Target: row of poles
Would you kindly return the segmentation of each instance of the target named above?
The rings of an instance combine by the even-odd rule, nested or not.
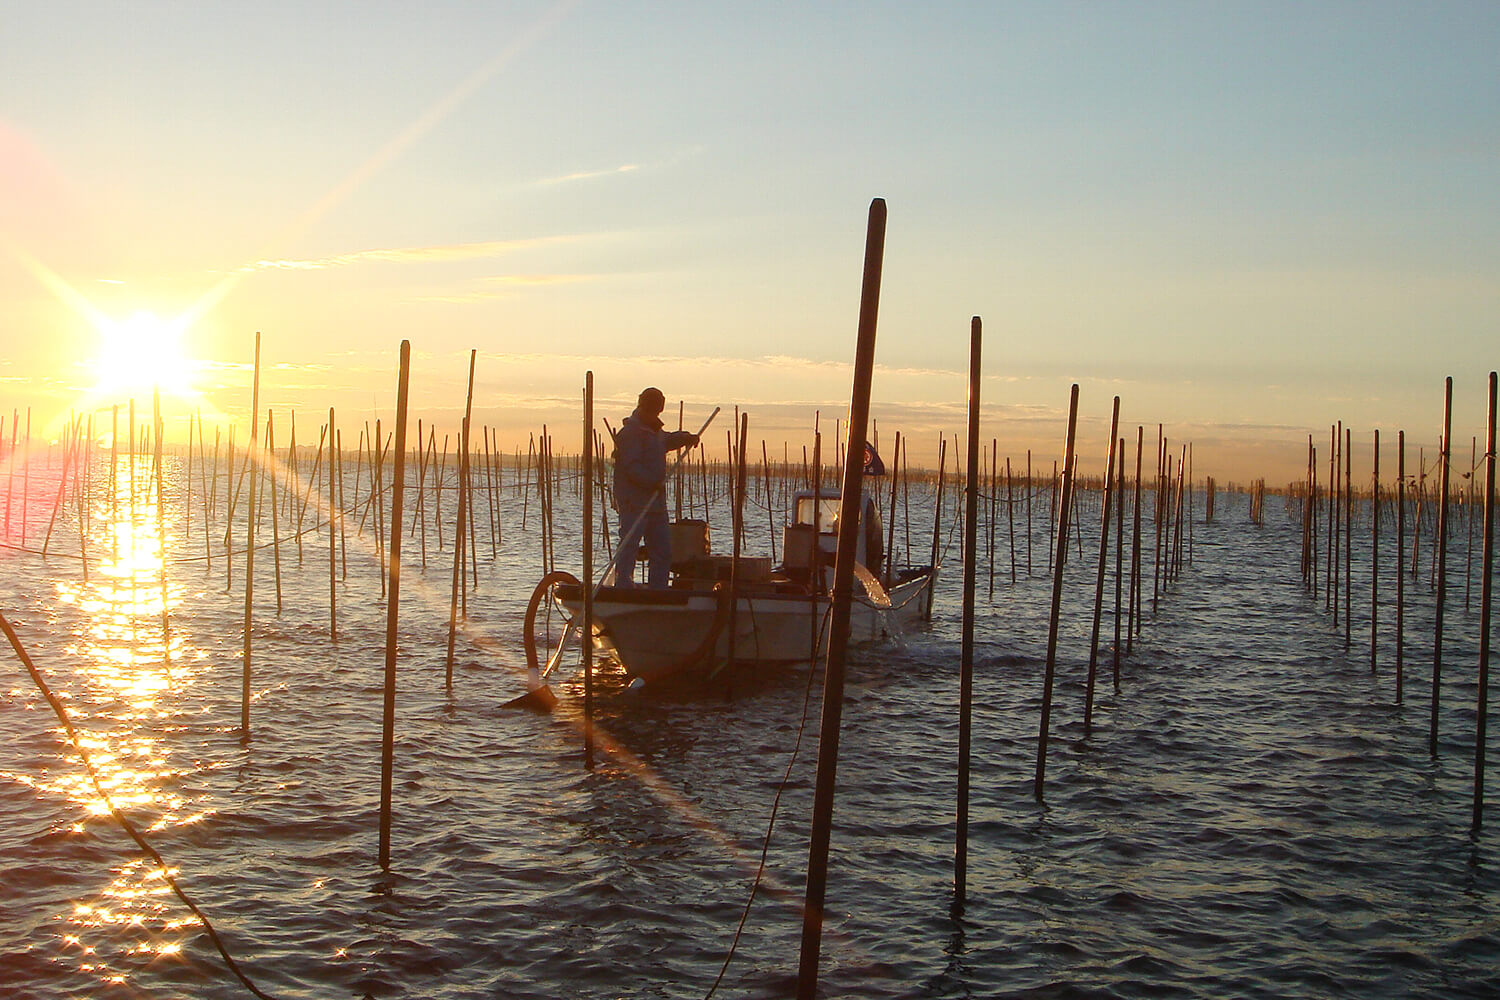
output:
[[[1353,474],[1353,430],[1337,422],[1330,429],[1326,485],[1318,479],[1321,466],[1314,441],[1309,437],[1306,479],[1291,486],[1287,495],[1301,498],[1301,573],[1303,585],[1316,601],[1319,592],[1336,628],[1342,618],[1345,649],[1353,644],[1355,523],[1368,509],[1369,537],[1369,670],[1377,676],[1381,611],[1381,530],[1392,520],[1388,508],[1394,507],[1395,549],[1386,559],[1394,579],[1394,697],[1397,704],[1404,702],[1408,578],[1419,582],[1423,524],[1430,522],[1430,585],[1434,596],[1428,749],[1435,759],[1439,751],[1439,722],[1442,691],[1453,501],[1460,501],[1468,514],[1469,543],[1466,547],[1465,607],[1468,611],[1473,574],[1473,518],[1480,470],[1484,477],[1481,512],[1480,607],[1471,831],[1478,834],[1483,820],[1493,563],[1496,406],[1497,374],[1489,373],[1485,453],[1472,450],[1466,490],[1455,496],[1452,490],[1452,377],[1445,379],[1442,435],[1434,469],[1438,483],[1431,498],[1425,490],[1428,470],[1420,454],[1418,475],[1408,476],[1405,430],[1397,431],[1395,484],[1388,485],[1381,478],[1381,432],[1373,431],[1369,492],[1356,485]]]
[[[797,996],[801,1000],[815,998],[840,733],[858,504],[863,489],[863,463],[845,462],[832,617],[825,673]],[[964,556],[957,817],[954,911],[962,912],[965,896],[973,686],[973,660],[979,538],[978,514],[983,504],[993,507],[996,497],[982,498],[979,436],[981,320],[975,316],[971,324],[968,439],[963,527]],[[1055,514],[1052,598],[1034,794],[1042,800],[1063,584],[1076,492],[1077,466],[1075,450],[1078,386],[1073,385]],[[849,428],[850,453],[863,446],[867,422],[886,217],[884,201],[876,199],[870,210]],[[1153,607],[1160,596],[1165,566],[1167,584],[1180,572],[1189,550],[1183,528],[1191,523],[1190,450],[1185,448],[1179,461],[1168,456],[1165,439],[1158,429],[1157,523],[1157,579],[1153,587]],[[1117,441],[1119,400],[1115,397],[1102,503],[1100,551],[1086,714],[1091,715],[1111,517],[1116,520],[1115,607],[1117,685],[1124,584],[1123,503],[1115,503],[1125,484],[1123,439]],[[1139,626],[1139,610],[1143,593],[1140,523],[1144,427],[1138,428],[1131,575],[1132,635]],[[943,459],[940,453],[935,524],[942,518]]]
[[[1110,435],[1100,496],[1099,533],[1083,719],[1086,737],[1091,733],[1112,544],[1114,549],[1112,673],[1115,693],[1121,690],[1121,657],[1131,655],[1134,639],[1141,634],[1146,591],[1143,516],[1145,426],[1137,426],[1133,490],[1127,488],[1127,439],[1119,436],[1120,396],[1112,400]],[[956,916],[965,908],[971,754],[974,643],[979,536],[978,517],[987,500],[981,493],[979,420],[982,323],[977,315],[971,320],[967,471],[964,508],[964,569],[961,630],[958,777],[953,908]],[[1052,580],[1033,791],[1036,802],[1043,802],[1058,652],[1062,601],[1069,548],[1076,541],[1080,557],[1083,553],[1081,533],[1072,538],[1078,495],[1076,439],[1079,387],[1075,383],[1071,389],[1056,508],[1057,518],[1049,555]],[[1194,504],[1191,471],[1191,444],[1182,446],[1180,455],[1172,453],[1162,425],[1158,425],[1153,493],[1154,565],[1150,587],[1151,615],[1156,613],[1159,600],[1190,562]],[[1131,507],[1131,529],[1126,528],[1126,507]]]
[[[394,714],[402,536],[422,532],[425,547],[426,519],[414,513],[411,525],[405,525],[406,464],[415,460],[419,468],[418,512],[425,502],[421,484],[429,460],[435,457],[435,438],[429,433],[427,446],[414,456],[406,446],[409,344],[402,342],[395,433],[386,437],[378,420],[373,434],[362,435],[355,477],[355,501],[351,506],[343,493],[342,451],[333,409],[323,430],[313,468],[304,485],[300,506],[288,484],[297,482],[295,442],[290,446],[286,465],[275,460],[274,418],[267,413],[265,438],[261,439],[256,419],[249,446],[241,457],[241,480],[233,490],[225,489],[226,520],[224,553],[232,587],[235,519],[236,509],[244,510],[244,600],[240,735],[247,742],[251,737],[250,696],[254,660],[253,635],[255,556],[262,544],[256,538],[269,509],[273,540],[271,548],[277,562],[278,612],[280,608],[280,553],[282,541],[278,511],[289,514],[295,506],[299,516],[290,534],[298,539],[300,563],[303,516],[315,496],[323,511],[316,517],[312,530],[328,527],[330,640],[338,642],[337,595],[340,567],[347,577],[347,534],[343,524],[363,507],[359,530],[367,518],[374,524],[374,550],[381,569],[382,593],[386,600],[387,625],[383,695],[379,865],[390,868],[394,737]],[[1067,441],[1061,470],[1049,480],[1034,477],[1029,466],[1017,497],[1017,479],[1006,460],[1006,518],[1010,531],[1009,558],[1012,583],[1024,558],[1014,536],[1018,510],[1024,510],[1026,523],[1025,567],[1028,577],[1033,573],[1031,547],[1033,499],[1049,489],[1047,560],[1053,575],[1053,610],[1050,623],[1042,725],[1039,737],[1035,794],[1041,800],[1057,646],[1058,605],[1069,545],[1075,542],[1081,549],[1083,536],[1074,534],[1074,517],[1079,501],[1077,459],[1074,446],[1077,411],[1077,389],[1075,385],[1070,407]],[[981,538],[988,538],[990,587],[996,574],[995,541],[1000,500],[997,442],[991,441],[989,468],[983,466],[977,426],[970,424],[968,469],[949,473],[946,466],[947,438],[940,441],[938,474],[931,480],[936,498],[932,537],[932,562],[939,562],[945,504],[945,487],[951,479],[964,483],[965,626],[963,684],[964,722],[961,738],[960,844],[966,841],[969,722],[972,691],[972,624],[975,584]],[[1091,721],[1111,512],[1120,519],[1116,535],[1115,593],[1115,683],[1118,690],[1122,623],[1128,623],[1127,643],[1140,632],[1145,596],[1141,522],[1141,496],[1143,481],[1144,427],[1137,429],[1134,534],[1128,561],[1123,552],[1125,503],[1115,501],[1126,485],[1124,438],[1117,441],[1119,401],[1116,397],[1111,427],[1109,454],[1102,483],[1103,499],[1101,553],[1085,715],[1087,725]],[[1156,483],[1157,507],[1153,520],[1156,525],[1156,568],[1150,596],[1153,612],[1163,589],[1181,570],[1186,553],[1190,552],[1191,504],[1190,449],[1184,448],[1180,459],[1169,453],[1168,444],[1158,427]],[[470,387],[460,439],[455,485],[458,509],[453,535],[453,586],[445,683],[451,688],[455,637],[461,613],[466,616],[464,593],[466,560],[471,564],[475,539],[473,456],[469,433],[472,417],[472,386],[475,355],[470,353]],[[593,489],[603,485],[602,441],[593,430],[593,373],[589,373],[585,396],[585,448],[581,449],[574,487],[583,493],[584,590],[591,592],[593,583]],[[555,560],[554,491],[564,479],[553,453],[551,436],[545,430],[529,451],[527,467],[535,466],[537,499],[542,530],[544,561]],[[826,887],[827,815],[831,813],[832,776],[821,779],[815,802],[813,853],[823,858],[810,857],[808,913],[821,923],[822,895]],[[734,513],[734,544],[737,552],[744,535],[748,420],[742,415],[729,442],[734,461],[728,475]],[[894,450],[888,495],[889,529],[893,540],[899,495],[909,511],[909,497],[901,488],[909,490],[912,477],[906,467],[906,453],[898,433]],[[830,707],[842,703],[842,652],[835,654],[835,643],[831,638],[827,658],[824,725],[838,728],[836,718],[830,723]],[[153,416],[154,440],[151,476],[159,525],[167,505],[163,483],[162,448],[162,423],[158,407]],[[834,568],[835,609],[832,635],[847,638],[850,579],[844,576],[837,561]],[[780,497],[787,497],[786,481],[799,478],[785,461],[780,477],[773,477],[762,442],[761,500],[769,511],[778,495],[774,480],[781,479]],[[708,503],[718,490],[706,470],[706,458],[700,455],[698,485],[679,486],[678,504]],[[584,642],[584,730],[586,757],[593,759],[591,645]],[[218,534],[212,525],[218,506],[218,448],[216,439],[213,486],[205,485],[200,494],[205,539]],[[77,422],[67,450],[62,482],[67,482],[68,462],[89,463],[81,451],[93,437]],[[858,498],[862,490],[863,463],[845,463],[843,497]],[[259,414],[260,337],[256,336],[250,412]],[[811,471],[805,461],[799,471],[820,487],[824,478],[816,444]],[[856,432],[854,413],[849,424],[849,447],[863,449],[863,427]],[[170,649],[166,615],[165,575],[163,571],[163,650]],[[962,905],[964,863],[962,850],[957,863],[958,905]],[[184,518],[192,517],[191,471],[184,497]],[[860,522],[857,508],[841,516],[841,526],[854,526]],[[808,926],[804,927],[804,962],[816,960],[816,950],[809,952]],[[975,318],[973,371],[978,369],[979,324]],[[198,423],[200,473],[205,459],[202,421]],[[1127,560],[1129,585],[1128,611],[1121,611]],[[847,551],[852,575],[853,540],[840,539],[841,551]],[[361,504],[359,484],[368,469],[369,492]],[[988,510],[987,532],[980,533],[978,519],[980,510]],[[437,475],[434,508],[441,507],[442,477]],[[972,391],[971,420],[977,420],[977,380]],[[584,603],[584,634],[588,634],[591,601]],[[205,542],[205,571],[211,570],[212,548]],[[133,454],[127,468],[132,479],[130,496],[135,497]],[[493,514],[492,539],[499,540],[498,516]],[[78,502],[81,526],[89,505]],[[487,485],[479,492],[490,497],[494,509],[492,486]],[[230,467],[233,471],[237,460],[231,442]],[[393,466],[390,484],[385,481],[386,465]],[[128,437],[133,452],[137,442],[133,431]],[[855,482],[850,483],[850,465],[856,468]],[[867,418],[869,398],[865,397],[863,418]],[[487,447],[484,468],[492,467]],[[80,477],[74,477],[75,489],[82,489]],[[907,548],[911,548],[908,513]],[[111,484],[111,495],[118,499],[119,493]],[[385,515],[387,495],[389,499],[389,519]],[[439,552],[444,545],[439,527]],[[831,741],[825,734],[824,753]],[[980,495],[986,483],[989,496]],[[836,736],[830,749],[836,754]],[[135,426],[132,403],[131,428]],[[278,482],[283,489],[278,499]]]
[[[252,730],[249,709],[253,659],[252,634],[257,533],[265,507],[263,490],[269,483],[273,557],[280,563],[281,537],[276,514],[298,508],[298,520],[288,528],[302,550],[303,518],[310,503],[320,509],[311,530],[328,529],[330,638],[338,641],[337,592],[340,565],[347,571],[345,520],[360,508],[359,481],[367,468],[370,482],[364,514],[373,520],[376,554],[382,573],[382,593],[386,601],[382,726],[379,864],[384,870],[390,868],[391,844],[395,693],[403,534],[410,539],[420,531],[423,541],[422,560],[426,566],[427,498],[425,477],[433,471],[435,492],[431,507],[436,521],[440,553],[445,544],[440,513],[447,455],[446,440],[440,461],[437,456],[435,432],[428,432],[425,443],[419,422],[418,450],[408,448],[410,344],[401,343],[394,434],[385,438],[380,421],[359,450],[354,505],[347,504],[343,492],[342,448],[332,408],[323,431],[313,469],[303,485],[300,505],[287,483],[297,483],[295,430],[285,466],[274,460],[274,423],[268,413],[264,445],[259,434],[260,337],[257,333],[251,403],[252,423],[249,448],[244,457],[244,644],[243,648],[241,738],[248,741]],[[1052,577],[1051,603],[1033,793],[1042,802],[1059,641],[1059,626],[1064,573],[1071,545],[1082,555],[1083,540],[1077,517],[1081,491],[1076,450],[1078,387],[1072,386],[1063,456],[1051,480],[1034,477],[1028,452],[1025,478],[1013,474],[1010,459],[1005,462],[1005,498],[1001,500],[998,442],[992,439],[986,468],[979,430],[981,321],[975,316],[971,328],[968,442],[965,470],[950,477],[946,468],[947,437],[940,442],[938,472],[932,483],[936,496],[931,561],[936,566],[940,556],[945,485],[950,478],[962,482],[963,612],[960,681],[959,787],[955,863],[955,911],[962,911],[965,896],[971,743],[975,611],[980,544],[987,544],[991,594],[996,574],[996,535],[1003,502],[1010,531],[1009,557],[1011,582],[1017,581],[1023,560],[1028,578],[1033,572],[1031,547],[1033,498],[1041,493],[1038,483],[1047,483],[1051,490],[1048,517],[1047,567]],[[1111,546],[1114,550],[1113,681],[1119,691],[1121,655],[1130,655],[1133,639],[1140,635],[1148,590],[1153,614],[1161,597],[1192,559],[1193,496],[1191,446],[1171,447],[1158,425],[1154,476],[1147,474],[1145,426],[1137,426],[1133,482],[1126,474],[1128,441],[1119,435],[1120,398],[1114,397],[1108,450],[1100,492],[1100,531],[1084,717],[1085,731],[1090,732],[1102,634],[1102,620],[1109,580],[1108,565]],[[819,756],[813,806],[801,956],[797,996],[810,998],[815,995],[825,897],[853,579],[854,534],[860,521],[857,505],[863,491],[863,462],[844,461],[839,545],[833,575],[833,605],[826,658]],[[466,616],[466,578],[478,579],[474,561],[479,538],[475,513],[476,479],[483,479],[476,496],[487,498],[492,554],[501,537],[498,508],[499,490],[503,484],[498,445],[491,450],[488,430],[482,454],[471,441],[475,354],[471,352],[467,396],[460,434],[455,480],[457,512],[452,539],[453,564],[445,683],[451,690],[455,640],[461,616]],[[851,407],[846,440],[840,440],[835,449],[838,454],[863,454],[869,420],[869,397],[885,223],[885,203],[878,199],[871,205]],[[746,497],[758,478],[762,501],[772,522],[777,501],[784,507],[788,500],[788,482],[812,480],[819,489],[825,475],[816,444],[810,465],[806,453],[799,471],[784,450],[780,476],[774,476],[766,445],[762,441],[762,476],[746,481],[748,421],[740,414],[728,442],[731,459],[724,472],[734,511],[733,543],[737,555],[744,535]],[[594,428],[593,377],[589,372],[584,394],[584,434],[572,483],[582,498],[583,585],[586,595],[594,588],[594,491],[605,491],[606,442]],[[569,460],[553,457],[551,437],[545,427],[540,439],[534,439],[525,462],[528,481],[515,484],[526,499],[535,491],[542,533],[544,570],[555,562],[555,492],[565,480]],[[1483,574],[1480,736],[1482,748],[1489,626],[1492,505],[1494,470],[1495,380],[1492,373],[1485,528],[1485,570]],[[909,494],[898,492],[898,486],[909,490],[912,478],[906,467],[905,443],[898,433],[893,450],[887,504],[889,539],[886,552],[893,552],[898,494],[907,510],[906,549],[911,552]],[[723,494],[709,473],[706,454],[699,452],[696,481],[685,469],[678,478],[676,503],[680,512],[702,503],[705,509]],[[93,431],[76,418],[70,426],[58,496],[69,482],[67,468],[87,469]],[[158,403],[153,414],[154,440],[150,483],[155,492],[159,533],[166,505],[162,469],[162,424]],[[213,556],[207,538],[217,532],[211,525],[217,509],[218,448],[216,431],[213,486],[202,489],[206,572]],[[1154,567],[1148,588],[1143,523],[1143,491],[1149,479],[1154,493]],[[583,642],[585,746],[591,758],[593,680],[591,643]],[[80,523],[80,553],[87,566],[86,484],[77,475],[73,480]],[[241,486],[226,491],[227,507],[224,556],[232,559],[236,508]],[[407,462],[417,464],[418,495],[411,523],[406,523]],[[1025,559],[1015,539],[1016,515],[1022,508],[1026,512]],[[1262,518],[1264,481],[1252,485],[1252,518]],[[197,426],[200,473],[207,459],[201,418]],[[583,635],[591,633],[592,601],[584,601]],[[163,648],[171,648],[166,623],[165,576],[163,572]],[[191,471],[184,499],[184,519],[192,518]],[[608,546],[607,504],[599,504],[602,532]],[[1205,516],[1212,519],[1214,484],[1209,481]],[[129,438],[132,457],[136,449],[135,419],[132,411]],[[128,465],[134,495],[135,461]],[[384,478],[387,462],[392,466],[389,486]],[[980,514],[987,511],[985,530],[980,529]],[[1134,528],[1125,530],[1128,507]],[[275,491],[278,481],[284,489],[279,500]],[[18,421],[13,417],[11,426],[13,439]],[[842,438],[844,428],[836,426],[836,435]],[[23,475],[28,474],[30,463],[23,463]],[[235,463],[231,436],[231,470]],[[119,496],[112,479],[111,496]],[[384,513],[389,495],[389,519]],[[523,506],[523,530],[528,510]],[[1441,610],[1438,642],[1441,646]],[[534,485],[528,476],[535,469]]]
[[[835,788],[859,505],[863,492],[864,465],[859,461],[844,461],[839,546],[834,568],[833,604],[825,667],[822,722],[810,839],[798,997],[815,996]],[[373,513],[378,560],[386,599],[380,803],[379,865],[388,870],[391,856],[394,716],[403,535],[412,536],[418,523],[405,525],[410,342],[402,341],[393,441],[384,438],[379,420],[360,461],[369,452],[370,489],[366,514]],[[1084,720],[1090,733],[1111,543],[1114,549],[1114,684],[1120,686],[1120,655],[1129,655],[1131,640],[1141,632],[1146,589],[1143,546],[1145,426],[1137,427],[1133,503],[1127,505],[1126,440],[1119,436],[1120,399],[1115,397],[1104,477]],[[981,537],[987,537],[992,590],[996,561],[994,544],[999,498],[998,442],[992,441],[987,471],[982,463],[979,431],[981,322],[977,316],[971,322],[968,446],[963,476],[963,600],[954,911],[963,910],[966,884],[975,611]],[[1053,576],[1033,793],[1042,802],[1059,641],[1060,608],[1070,545],[1082,552],[1082,534],[1074,526],[1080,492],[1076,447],[1079,386],[1072,386],[1061,466],[1052,480],[1047,566]],[[1159,425],[1154,476],[1155,568],[1151,588],[1151,611],[1192,557],[1193,486],[1190,445],[1177,452],[1168,443]],[[262,521],[262,468],[270,481],[274,554],[279,563],[280,543],[275,487],[279,475],[285,483],[289,473],[272,459],[275,424],[267,418],[264,446],[259,436],[260,337],[256,336],[249,451],[246,453],[244,646],[243,645],[241,739],[248,740],[257,528]],[[853,455],[863,454],[868,423],[871,374],[886,211],[882,200],[871,205],[847,446],[841,441],[836,450]],[[446,683],[451,688],[453,655],[460,610],[464,607],[465,570],[477,547],[471,431],[475,353],[470,353],[468,392],[460,435]],[[1487,439],[1478,754],[1476,755],[1475,827],[1479,825],[1491,597],[1494,455],[1495,454],[1495,374],[1490,375],[1489,433]],[[584,446],[580,450],[576,487],[583,495],[583,582],[586,595],[594,589],[593,490],[603,485],[604,442],[593,429],[593,373],[588,373],[584,397]],[[341,530],[349,509],[343,496],[340,450],[333,409],[323,435],[327,442],[326,508],[318,524],[329,528],[330,639],[337,641],[336,589],[340,547],[347,547],[346,535]],[[1437,636],[1434,650],[1433,712],[1435,753],[1437,698],[1441,671],[1451,380],[1446,407],[1437,534]],[[528,456],[528,467],[535,463],[545,562],[555,560],[553,489],[562,481],[546,431]],[[1327,573],[1342,555],[1345,586],[1348,580],[1353,491],[1348,487],[1348,437],[1346,433],[1343,487],[1329,500],[1330,519],[1341,509],[1343,520],[1330,525],[1330,539],[1344,531],[1343,549],[1327,548]],[[737,436],[729,437],[733,457],[734,544],[738,553],[744,528],[743,506],[746,495],[747,418],[736,419]],[[92,429],[72,420],[59,487],[60,499],[69,481],[68,468],[87,466]],[[162,424],[158,404],[152,417],[155,438],[151,477],[160,532],[165,502],[162,473]],[[946,437],[940,446],[933,536],[933,564],[938,562],[945,481]],[[679,482],[678,507],[703,502],[706,509],[714,493],[700,455],[698,493]],[[1019,552],[1013,536],[1017,504],[1009,459],[1006,463],[1006,516],[1011,528],[1011,578],[1016,581]],[[592,650],[584,641],[584,741],[591,755]],[[1027,576],[1030,575],[1031,497],[1037,492],[1029,456],[1021,503],[1028,512]],[[419,511],[424,504],[421,482],[435,453],[435,437],[429,436],[418,457]],[[81,477],[74,478],[82,554],[86,566],[87,505],[81,501]],[[483,488],[489,497],[492,544],[499,544],[499,529],[493,479]],[[774,497],[770,463],[763,443],[763,499],[769,511]],[[1263,516],[1264,481],[1252,485],[1252,516],[1258,523]],[[322,443],[300,508],[305,513],[322,462]],[[887,509],[894,533],[898,474],[892,471]],[[1318,508],[1317,480],[1310,473],[1306,508],[1313,519]],[[1378,546],[1380,484],[1378,458],[1372,498]],[[384,514],[387,487],[383,475],[387,461],[392,465],[388,521]],[[214,502],[205,490],[204,532],[208,536]],[[893,452],[893,469],[906,469],[899,435]],[[1125,552],[1127,506],[1133,507],[1129,558]],[[592,601],[584,601],[583,635],[590,634]],[[499,470],[491,455],[487,433],[483,470]],[[226,540],[234,529],[235,499],[230,499]],[[989,509],[984,536],[979,529],[980,511]],[[284,488],[280,503],[289,511],[292,500]],[[135,450],[135,421],[131,415],[130,447]],[[164,646],[170,648],[163,601]],[[200,466],[203,464],[202,423],[199,426]],[[817,483],[822,484],[821,461],[815,461]],[[1404,518],[1404,504],[1398,501],[1398,524]],[[1213,487],[1210,485],[1207,502],[1211,518]],[[1398,490],[1404,489],[1404,472],[1398,472]],[[300,515],[294,534],[301,541]],[[191,517],[190,492],[184,516]],[[420,519],[425,551],[425,517]],[[217,444],[215,449],[215,483],[217,483]],[[1343,605],[1347,624],[1349,599]]]

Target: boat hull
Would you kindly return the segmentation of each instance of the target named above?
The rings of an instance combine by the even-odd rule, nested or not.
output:
[[[736,668],[810,662],[819,646],[826,643],[830,604],[828,596],[775,591],[753,592],[737,597],[731,612],[726,588],[716,590],[601,588],[594,602],[595,646],[600,653],[617,661],[629,675],[654,683],[673,677],[713,676],[732,658]],[[889,592],[889,607],[879,606],[867,593],[858,593],[850,601],[850,645],[874,644],[896,635],[922,618],[930,576],[924,573],[898,583]],[[582,618],[582,593],[571,587],[560,594],[560,602],[575,621]]]

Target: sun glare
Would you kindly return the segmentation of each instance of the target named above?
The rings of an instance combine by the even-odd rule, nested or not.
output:
[[[93,363],[97,380],[94,392],[100,397],[146,394],[157,388],[167,395],[185,396],[193,393],[194,365],[184,353],[182,343],[186,322],[182,320],[164,320],[149,312],[139,311],[122,321],[102,320],[97,324],[100,346]]]

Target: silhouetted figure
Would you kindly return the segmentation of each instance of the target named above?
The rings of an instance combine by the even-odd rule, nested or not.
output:
[[[667,453],[698,444],[698,435],[684,431],[665,432],[660,416],[665,406],[665,396],[659,389],[652,387],[640,392],[636,409],[624,421],[615,438],[614,494],[619,513],[620,550],[616,571],[616,586],[632,586],[638,546],[643,539],[649,564],[648,587],[664,590],[669,584],[671,558],[670,533],[664,486]]]

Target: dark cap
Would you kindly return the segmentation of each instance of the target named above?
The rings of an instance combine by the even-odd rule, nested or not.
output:
[[[649,408],[653,408],[659,412],[665,406],[665,396],[660,389],[653,387],[648,387],[639,394],[638,404]]]

